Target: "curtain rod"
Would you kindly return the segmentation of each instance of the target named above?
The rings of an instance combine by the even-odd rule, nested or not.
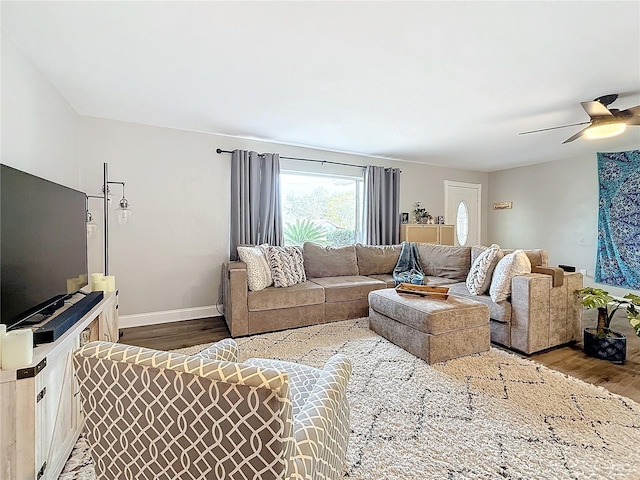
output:
[[[366,168],[365,166],[353,164],[338,162],[322,160],[310,159],[294,157],[290,157],[280,156],[281,159],[295,160],[313,162],[325,164],[331,164],[347,166],[355,167],[360,168]],[[219,154],[226,153],[230,154],[234,152],[228,151],[217,148],[215,152]]]

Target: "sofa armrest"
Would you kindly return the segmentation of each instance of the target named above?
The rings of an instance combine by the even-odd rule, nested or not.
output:
[[[217,361],[238,362],[238,346],[234,339],[227,338],[213,344],[195,355]]]
[[[531,273],[531,274],[516,276],[512,281],[512,313],[510,329],[510,335],[511,347],[528,354],[570,342],[579,338],[582,311],[579,300],[573,293],[582,286],[582,275],[564,273],[563,283],[559,286],[553,286],[553,277],[547,274]]]
[[[248,335],[249,331],[248,324],[248,289],[246,263],[242,262],[225,262],[223,265],[223,305],[224,317],[232,337]]]
[[[564,271],[560,268],[556,267],[540,266],[532,266],[531,271],[533,273],[538,273],[552,276],[552,286],[555,287],[562,286],[564,281]]]

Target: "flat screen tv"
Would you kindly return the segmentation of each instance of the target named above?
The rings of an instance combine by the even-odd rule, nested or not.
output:
[[[64,300],[87,284],[87,254],[86,197],[84,193],[4,165],[0,165],[0,322],[11,328],[42,317],[61,304]]]

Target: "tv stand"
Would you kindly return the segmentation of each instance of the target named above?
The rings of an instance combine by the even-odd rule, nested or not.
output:
[[[101,340],[117,342],[119,337],[118,320],[118,292],[106,293],[104,297],[54,342],[35,347],[32,365],[16,370],[0,370],[0,450],[2,454],[0,465],[0,479],[23,480],[54,480],[58,478],[84,425],[81,409],[79,391],[73,368],[72,354],[80,345],[82,337],[88,337],[88,341]],[[66,305],[52,316],[51,322],[69,306]]]

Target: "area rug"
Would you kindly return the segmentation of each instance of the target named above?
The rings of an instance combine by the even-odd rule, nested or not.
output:
[[[344,479],[536,479],[563,480],[640,479],[640,457],[636,453],[640,438],[640,405],[631,400],[549,369],[539,364],[493,348],[489,352],[461,358],[430,366],[371,331],[366,318],[302,328],[238,339],[242,359],[260,357],[293,361],[319,367],[333,354],[342,353],[351,359],[353,371],[348,391],[352,430]],[[85,440],[81,438],[60,479],[95,479]],[[201,350],[205,345],[181,350],[186,354]]]

